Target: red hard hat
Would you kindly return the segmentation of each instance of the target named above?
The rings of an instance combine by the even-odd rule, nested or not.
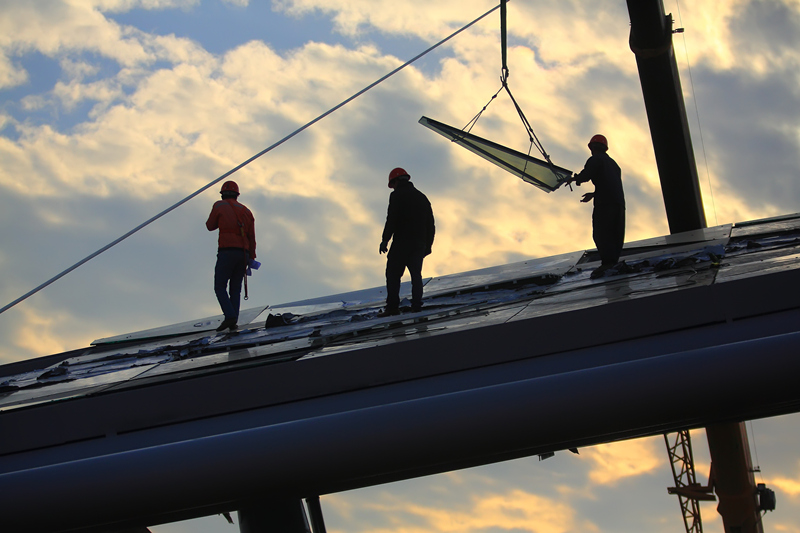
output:
[[[226,181],[222,186],[220,192],[221,193],[228,191],[232,191],[236,193],[237,194],[239,194],[239,188],[236,182],[232,181]]]
[[[392,183],[395,179],[402,177],[410,177],[409,175],[403,168],[397,167],[392,170],[389,175],[388,187],[393,188]]]
[[[606,137],[600,134],[595,134],[591,139],[588,144],[591,149],[591,144],[596,143],[602,144],[604,146],[608,149],[608,143]]]

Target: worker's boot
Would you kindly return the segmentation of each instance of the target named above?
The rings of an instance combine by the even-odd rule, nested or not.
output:
[[[605,276],[607,271],[613,267],[613,265],[602,264],[591,273],[590,279],[596,279],[601,278]]]
[[[378,312],[377,317],[380,318],[388,316],[392,316],[399,315],[400,313],[399,308],[391,307],[387,307]]]
[[[232,317],[230,318],[225,318],[220,325],[216,330],[218,332],[225,331],[223,330],[229,329],[233,330],[237,328],[237,319]]]

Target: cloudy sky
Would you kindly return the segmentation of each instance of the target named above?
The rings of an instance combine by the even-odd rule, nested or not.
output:
[[[0,6],[0,305],[5,305],[193,192],[385,74],[494,5],[483,0],[6,0]],[[422,114],[461,128],[500,87],[499,14],[494,15],[236,174],[244,202],[255,213],[261,269],[250,281],[251,305],[273,304],[381,285],[385,258],[377,254],[388,195],[385,178],[394,166],[404,166],[433,203],[438,237],[424,274],[445,274],[592,247],[589,207],[566,188],[547,195],[416,124]],[[725,0],[682,3],[663,1],[685,32],[675,40],[709,226],[800,211],[800,2],[796,0]],[[665,492],[671,476],[662,439],[657,438],[593,448],[540,462],[530,459],[322,498],[331,533],[638,531],[681,531],[678,502]],[[634,58],[628,47],[629,18],[623,0],[515,0],[509,4],[510,86],[555,164],[578,171],[588,156],[586,141],[600,131],[610,139],[610,153],[622,167],[628,206],[627,241],[669,233]],[[85,346],[94,339],[219,314],[211,287],[217,237],[203,226],[219,187],[214,187],[24,302],[0,315],[0,364]],[[800,420],[787,417],[752,423],[765,480],[778,492],[778,511],[766,518],[772,531],[800,532],[800,456],[795,452]],[[500,95],[472,132],[526,152],[528,138],[506,96]],[[223,519],[215,518],[155,528],[162,533],[230,531]],[[713,505],[704,505],[706,532],[722,530]],[[706,476],[705,440],[697,433],[698,470]]]

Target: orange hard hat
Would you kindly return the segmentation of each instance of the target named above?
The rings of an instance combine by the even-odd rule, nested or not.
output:
[[[392,170],[389,175],[389,179],[388,184],[389,188],[393,188],[392,182],[396,179],[402,177],[411,177],[403,168],[397,167]]]
[[[228,191],[236,192],[237,196],[240,192],[239,193],[239,188],[236,182],[232,181],[226,181],[222,186],[220,192],[221,193]]]
[[[608,143],[606,137],[600,134],[595,134],[590,140],[588,144],[590,148],[593,143],[598,143],[603,145],[607,150],[608,148]]]

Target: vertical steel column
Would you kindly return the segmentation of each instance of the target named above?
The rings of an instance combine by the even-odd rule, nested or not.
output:
[[[748,440],[744,423],[726,423],[707,427],[706,429],[715,481],[715,491],[719,499],[718,511],[722,517],[725,533],[763,533],[763,529]]]
[[[665,14],[662,0],[626,0],[631,21],[630,46],[636,57],[642,88],[670,230],[672,234],[707,227],[699,185],[696,166],[679,75],[672,45],[672,17]]]
[[[322,510],[319,496],[314,496],[312,497],[306,498],[306,502],[310,517],[312,532],[315,533],[326,533],[326,530],[323,518]]]
[[[626,0],[631,21],[630,46],[636,57],[670,230],[672,234],[706,227],[706,223],[680,81],[672,43],[672,17],[665,14],[662,0]],[[718,510],[723,518],[726,533],[762,532],[756,501],[756,488],[752,473],[748,440],[742,424],[729,423],[706,428],[715,474],[718,480],[717,493],[720,499]]]

